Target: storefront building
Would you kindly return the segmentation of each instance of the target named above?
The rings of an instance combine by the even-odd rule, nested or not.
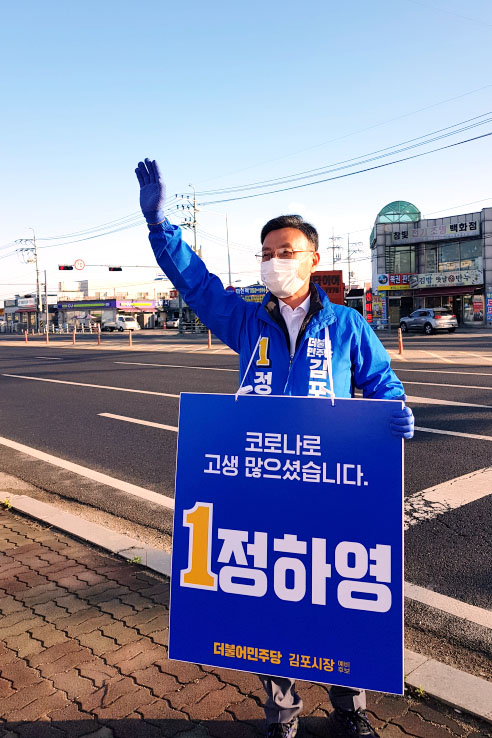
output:
[[[453,312],[462,326],[492,326],[492,312],[489,306],[492,299],[492,208],[485,208],[478,212],[435,219],[422,219],[420,211],[409,202],[395,201],[384,207],[377,216],[371,236],[373,291],[386,299],[389,320],[392,325],[397,325],[400,318],[419,308],[449,307]]]

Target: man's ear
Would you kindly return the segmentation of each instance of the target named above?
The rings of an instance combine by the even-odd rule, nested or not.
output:
[[[316,270],[317,266],[319,263],[321,258],[319,252],[317,252],[317,251],[313,253],[313,259],[311,273],[312,273]]]

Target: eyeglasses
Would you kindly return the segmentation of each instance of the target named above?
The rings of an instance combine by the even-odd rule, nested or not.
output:
[[[268,262],[271,258],[288,259],[293,259],[297,253],[316,253],[312,250],[294,250],[285,248],[281,248],[272,252],[264,252],[255,254],[255,258],[256,258],[258,262]]]

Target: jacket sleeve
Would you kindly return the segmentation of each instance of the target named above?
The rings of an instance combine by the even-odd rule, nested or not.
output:
[[[149,226],[149,238],[157,263],[181,295],[186,304],[192,308],[202,321],[218,338],[235,351],[239,352],[241,335],[244,329],[247,315],[250,308],[256,309],[253,304],[249,305],[233,292],[226,291],[218,277],[208,272],[204,263],[183,240],[180,227],[170,224],[167,220],[156,226]]]
[[[354,382],[356,387],[361,389],[365,398],[384,399],[400,399],[405,400],[404,388],[401,382],[391,368],[389,355],[372,329],[361,316],[357,314],[355,340],[352,346],[352,362]]]

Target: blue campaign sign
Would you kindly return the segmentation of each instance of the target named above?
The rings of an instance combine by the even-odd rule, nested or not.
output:
[[[173,548],[169,658],[239,670],[401,694],[403,690],[403,519],[402,440],[391,435],[388,418],[402,405],[401,401],[345,399],[308,398],[181,394]]]

